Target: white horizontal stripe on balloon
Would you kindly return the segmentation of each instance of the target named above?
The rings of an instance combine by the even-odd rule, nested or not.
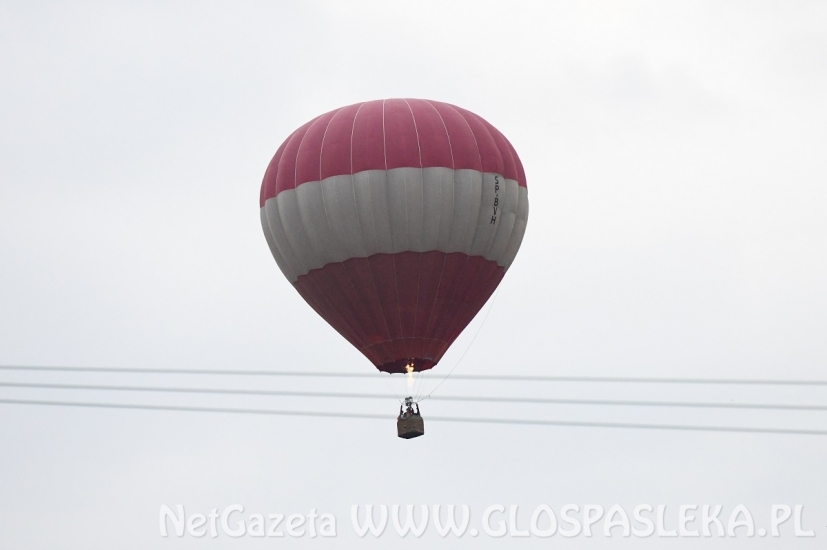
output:
[[[363,171],[354,175],[333,176],[320,181],[307,182],[267,200],[262,210],[262,224],[277,263],[289,280],[294,282],[302,275],[333,262],[341,262],[354,257],[368,257],[378,253],[422,252],[436,250],[447,253],[459,252],[492,260],[507,268],[515,257],[525,230],[528,212],[527,190],[515,181],[496,174],[466,169],[456,170],[439,167]]]

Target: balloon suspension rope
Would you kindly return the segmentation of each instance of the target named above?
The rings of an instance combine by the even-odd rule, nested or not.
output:
[[[427,377],[428,372],[432,369],[428,369],[428,370],[420,372],[417,380],[415,392],[414,391],[415,400],[418,400],[422,390],[424,386],[424,382]]]
[[[398,400],[400,404],[403,404],[403,400],[397,393],[395,389],[388,379],[380,374],[380,378],[383,380],[390,390],[391,392],[394,396],[394,398]]]
[[[476,340],[486,322],[489,315],[498,296],[500,288],[498,287],[494,295],[483,319],[472,339],[458,360],[448,373],[431,392],[417,401],[417,403],[428,398],[439,389],[440,386],[447,380],[462,361]]]

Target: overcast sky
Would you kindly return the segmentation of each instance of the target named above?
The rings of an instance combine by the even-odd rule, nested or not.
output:
[[[0,3],[0,364],[371,372],[372,365],[309,308],[277,269],[261,232],[258,208],[260,179],[275,150],[294,129],[320,113],[359,101],[391,97],[419,97],[457,104],[486,118],[511,140],[526,167],[531,211],[525,239],[483,326],[478,317],[433,372],[450,371],[480,329],[456,373],[801,379],[827,379],[827,5],[821,2],[383,2]],[[827,429],[827,412],[783,412],[542,405],[480,407],[435,401],[423,403],[427,436],[406,442],[395,437],[395,401],[160,395],[5,388],[1,399],[38,399],[388,413],[389,420],[318,419],[179,412],[118,411],[0,404],[0,547],[35,549],[235,548],[453,547],[779,548],[771,537],[694,540],[586,537],[441,539],[432,528],[422,537],[358,538],[350,525],[351,504],[469,504],[475,527],[489,504],[520,505],[521,529],[539,504],[612,506],[667,505],[667,528],[676,528],[680,504],[722,504],[724,520],[742,502],[767,530],[771,504],[801,504],[815,539],[795,538],[787,521],[783,547],[819,548],[827,534],[827,436],[782,435],[428,423],[428,415]],[[448,380],[436,394],[827,404],[827,387],[482,383]],[[161,538],[157,519],[161,505],[184,505],[188,515],[239,503],[250,513],[332,513],[338,518],[336,539]],[[388,392],[381,378],[351,381],[0,372],[0,380]]]

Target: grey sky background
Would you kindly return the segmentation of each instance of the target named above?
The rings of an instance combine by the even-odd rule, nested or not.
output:
[[[513,142],[526,168],[531,206],[527,236],[478,337],[455,372],[559,375],[825,379],[827,316],[827,5],[816,2],[354,2],[2,3],[0,7],[0,364],[301,370],[370,372],[371,364],[313,313],[284,279],[267,249],[258,217],[258,189],[270,156],[291,131],[317,114],[354,102],[385,97],[423,97],[462,105],[489,120]],[[744,502],[766,529],[771,504],[802,504],[816,539],[781,538],[785,547],[818,548],[827,534],[826,437],[427,423],[427,414],[826,429],[827,414],[567,406],[460,406],[434,401],[423,404],[427,435],[411,442],[396,439],[393,422],[49,408],[0,404],[0,548],[260,548],[277,544],[308,548],[412,546],[626,548],[778,548],[779,540],[763,539],[590,539],[439,539],[432,530],[421,539],[357,539],[350,528],[350,504],[470,504],[474,525],[488,504],[517,504],[529,514],[539,503],[620,505],[667,504],[667,527],[675,528],[680,504],[723,504],[725,514]],[[236,503],[248,513],[336,513],[337,539],[160,539],[158,532],[159,505],[183,504],[191,514]],[[812,388],[474,383],[448,380],[440,393],[827,404],[827,389]],[[395,413],[396,401],[156,396],[0,388],[0,398],[49,399]],[[388,391],[382,380],[260,380],[0,372],[0,380],[208,386],[310,390]],[[478,317],[434,371],[443,374],[457,362],[482,321]]]

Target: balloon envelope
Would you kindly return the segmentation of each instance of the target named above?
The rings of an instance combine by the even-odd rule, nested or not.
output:
[[[526,228],[528,205],[525,173],[515,150],[502,134],[482,118],[466,110],[445,103],[415,99],[392,99],[371,101],[343,107],[317,117],[296,130],[279,148],[265,172],[260,197],[261,223],[270,249],[282,272],[311,307],[379,369],[390,373],[431,369],[492,294],[517,254]]]

